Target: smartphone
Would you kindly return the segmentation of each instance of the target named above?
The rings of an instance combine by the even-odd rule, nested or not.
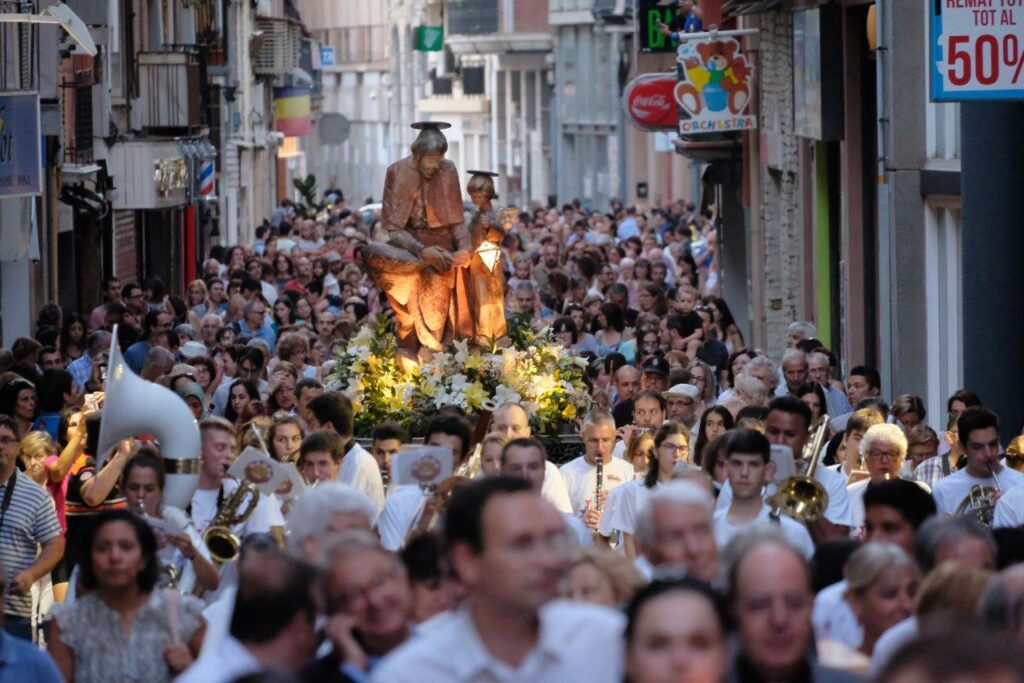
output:
[[[792,450],[788,445],[775,444],[771,444],[771,461],[775,464],[774,481],[781,481],[797,474]]]
[[[100,370],[101,380],[106,383],[108,376],[108,366],[109,365],[105,364],[100,365]]]

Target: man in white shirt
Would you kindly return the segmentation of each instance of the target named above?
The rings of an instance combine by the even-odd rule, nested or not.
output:
[[[353,408],[350,400],[341,392],[331,391],[316,397],[308,405],[310,429],[332,431],[338,434],[345,444],[344,453],[336,480],[349,485],[368,496],[377,507],[379,513],[383,508],[385,500],[383,481],[376,459],[356,442],[353,436]]]
[[[595,410],[588,415],[583,424],[582,435],[584,443],[584,454],[562,466],[560,470],[567,489],[574,514],[582,518],[586,526],[596,530],[600,524],[601,513],[608,491],[633,479],[633,465],[624,460],[612,458],[612,452],[616,434],[614,418],[607,411]]]
[[[715,540],[719,548],[724,548],[735,535],[757,524],[765,523],[777,525],[787,540],[809,560],[814,555],[814,544],[806,528],[800,523],[789,517],[772,513],[763,498],[763,489],[772,477],[775,465],[771,461],[771,446],[766,437],[755,430],[742,429],[735,432],[727,444],[726,457],[729,481],[733,492],[733,498],[728,508],[715,514],[714,521]]]
[[[501,474],[508,476],[527,480],[535,491],[543,496],[544,464],[548,462],[544,445],[538,440],[529,437],[513,439],[504,445],[500,458]],[[593,545],[593,536],[578,517],[570,513],[562,512],[563,517],[580,546]]]
[[[490,431],[505,434],[509,439],[526,438],[532,435],[527,412],[517,403],[506,403],[501,406],[493,413]],[[545,467],[543,487],[541,491],[542,496],[551,503],[561,512],[572,514],[572,506],[558,467],[549,460],[545,460]]]
[[[618,439],[612,453],[613,457],[621,459],[625,457],[630,442],[637,434],[648,434],[653,436],[665,421],[666,417],[667,399],[660,393],[650,390],[644,390],[636,396],[632,403],[632,424],[628,424],[621,427],[616,432]]]
[[[1024,481],[1024,475],[999,463],[1001,451],[999,440],[998,418],[994,412],[984,407],[972,407],[962,412],[957,423],[958,436],[967,460],[966,467],[941,479],[934,487],[933,494],[940,514],[954,514],[975,486],[1000,489],[1005,497],[1010,497],[1001,509],[997,506],[998,525],[1010,526],[1021,513],[1013,511],[1020,508],[1021,493],[1016,493],[1010,496],[1009,491]]]
[[[244,675],[264,670],[297,673],[315,650],[317,641],[315,625],[317,616],[316,573],[311,566],[277,551],[257,554],[243,563],[229,633],[212,649],[204,652],[196,662],[175,679],[175,683],[226,683]]]
[[[455,491],[449,505],[445,531],[453,569],[469,592],[463,607],[427,632],[408,642],[383,660],[370,677],[374,683],[468,683],[472,681],[509,681],[615,683],[622,680],[622,615],[612,609],[555,599],[572,557],[562,516],[523,480],[499,476],[477,480]]]
[[[395,551],[402,548],[409,533],[422,521],[426,522],[424,513],[426,509],[425,493],[418,485],[406,485],[395,487],[389,496],[377,521],[377,530],[381,539],[381,545],[388,550]],[[451,449],[454,455],[453,469],[457,471],[459,467],[469,456],[469,446],[471,438],[470,426],[464,418],[452,415],[437,416],[428,423],[424,439],[424,445],[447,447]]]
[[[224,504],[232,497],[239,485],[238,481],[224,477],[237,456],[236,433],[234,426],[222,418],[210,417],[200,422],[201,446],[201,463],[197,488],[193,495],[187,512],[197,533],[202,536],[213,521]],[[268,496],[260,494],[255,507],[245,520],[232,526],[231,531],[240,538],[253,533],[271,533],[281,543],[284,537],[284,520],[274,494]],[[235,582],[237,569],[232,562],[221,566],[220,586],[216,591],[206,593],[203,597],[209,602],[214,602],[224,589]],[[242,510],[249,504],[242,502]]]

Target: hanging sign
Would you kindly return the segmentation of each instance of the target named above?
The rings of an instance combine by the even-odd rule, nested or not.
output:
[[[678,50],[679,78],[674,90],[674,99],[679,104],[680,116],[678,126],[680,135],[696,135],[751,130],[757,127],[756,116],[747,114],[754,74],[754,69],[735,38],[721,35],[697,34],[702,37],[681,36],[683,41]]]
[[[1024,3],[1020,0],[933,0],[928,3],[930,15],[931,51],[931,100],[936,101],[1024,100]]]
[[[40,126],[40,109],[38,92],[9,92],[0,94],[0,199],[21,196],[41,194],[42,189],[42,164]]]
[[[676,85],[676,74],[670,73],[660,73],[644,74],[634,79],[626,86],[623,96],[623,106],[628,121],[635,126],[647,131],[673,130],[678,126],[679,114],[673,92]]]

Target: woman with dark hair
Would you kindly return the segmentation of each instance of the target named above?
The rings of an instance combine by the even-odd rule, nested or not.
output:
[[[30,432],[38,414],[36,391],[34,384],[26,379],[17,376],[0,389],[0,413],[11,417],[17,422],[20,434],[26,434]]]
[[[701,461],[700,466],[712,480],[714,495],[717,497],[728,476],[726,460],[726,447],[731,436],[729,432],[725,432],[710,440],[699,454]]]
[[[205,631],[201,602],[192,597],[156,588],[160,572],[156,539],[150,526],[137,515],[127,510],[108,510],[97,515],[78,548],[81,586],[88,591],[73,602],[54,605],[48,638],[49,652],[66,680],[81,683],[139,680],[169,682],[193,663],[199,652]]]
[[[273,305],[272,326],[275,332],[279,335],[281,328],[294,326],[296,322],[295,307],[294,301],[289,296],[282,296],[277,299]]]
[[[594,321],[594,336],[597,342],[597,355],[603,357],[618,351],[624,340],[625,318],[623,311],[617,304],[607,302],[600,305],[599,311]]]
[[[66,364],[80,357],[85,352],[87,344],[86,338],[88,327],[87,319],[75,313],[65,316],[60,337],[60,352]]]
[[[579,333],[573,320],[568,317],[564,316],[556,319],[552,324],[552,333],[555,339],[567,350],[573,350],[579,339]]]
[[[729,669],[725,610],[721,598],[706,584],[690,577],[668,581],[656,580],[638,591],[626,609],[627,623],[625,634],[625,682],[630,683],[677,683],[681,681],[720,682],[725,680]]]
[[[650,282],[638,286],[638,302],[639,308],[642,313],[648,313],[656,316],[660,318],[668,315],[668,304],[666,298],[666,294],[663,288]]]
[[[693,451],[699,459],[702,456],[705,448],[709,442],[734,427],[734,419],[731,413],[725,408],[721,406],[712,406],[701,416],[696,442]],[[702,464],[698,460],[697,464]]]
[[[287,283],[294,279],[293,269],[290,257],[286,253],[278,252],[273,261],[274,275],[278,291],[282,291]]]
[[[637,284],[638,287],[651,282],[651,265],[649,260],[645,258],[640,258],[635,260],[633,267],[633,279]]]
[[[821,385],[816,382],[811,381],[804,384],[793,393],[811,409],[812,417],[812,423],[827,411],[827,403],[825,393]]]
[[[252,379],[237,379],[230,385],[228,402],[224,410],[224,418],[238,426],[240,420],[246,413],[246,408],[253,402],[259,402],[261,398],[258,384]]]
[[[689,461],[689,429],[683,424],[670,422],[662,425],[654,436],[654,449],[648,460],[646,474],[643,479],[635,479],[613,489],[609,492],[599,530],[602,535],[609,537],[617,531],[621,534],[622,549],[628,558],[635,559],[636,551],[633,537],[637,512],[645,502],[648,491],[660,484],[670,480],[677,464]]]
[[[719,297],[711,297],[707,303],[712,315],[712,324],[718,339],[724,343],[730,353],[744,347],[744,339],[725,300]]]

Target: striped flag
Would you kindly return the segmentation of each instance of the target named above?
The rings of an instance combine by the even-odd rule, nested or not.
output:
[[[276,129],[287,136],[303,136],[309,134],[312,130],[311,103],[309,87],[278,87],[273,89],[274,99],[274,112]]]
[[[200,196],[209,196],[214,194],[215,184],[215,179],[214,164],[213,160],[203,160],[200,165],[199,176],[199,192]]]

